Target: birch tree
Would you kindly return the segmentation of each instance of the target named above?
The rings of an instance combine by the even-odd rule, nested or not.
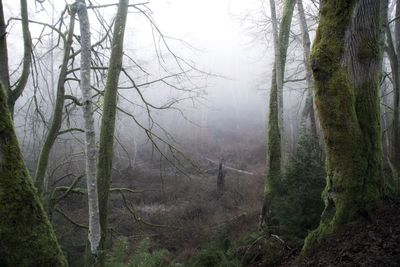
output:
[[[338,230],[340,226],[361,216],[368,216],[373,212],[380,197],[382,181],[382,156],[379,99],[379,82],[381,59],[381,1],[369,0],[325,0],[320,13],[320,21],[311,56],[312,67],[315,83],[315,99],[326,144],[327,160],[327,184],[323,194],[325,209],[322,215],[319,227],[306,238],[303,250],[304,255],[309,253],[328,235]]]
[[[96,178],[96,145],[92,102],[91,85],[90,79],[91,71],[91,45],[90,26],[86,4],[84,0],[77,0],[76,6],[80,24],[81,42],[81,63],[80,72],[81,80],[80,85],[82,93],[82,105],[84,121],[85,137],[86,175],[88,200],[89,220],[89,229],[88,238],[90,245],[91,254],[96,258],[99,253],[99,248],[101,235],[100,226],[99,209],[98,192]]]

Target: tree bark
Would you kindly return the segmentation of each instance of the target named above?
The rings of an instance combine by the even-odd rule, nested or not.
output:
[[[57,241],[51,225],[48,220],[41,204],[40,199],[36,193],[31,179],[24,163],[12,122],[11,114],[7,105],[7,100],[4,87],[0,84],[0,219],[0,266],[67,266],[67,263]]]
[[[71,50],[71,46],[73,41],[73,36],[75,21],[76,12],[75,8],[72,8],[70,16],[70,25],[67,38],[67,41],[64,45],[64,51],[63,60],[58,80],[57,89],[56,101],[50,126],[43,145],[41,150],[36,168],[35,177],[34,179],[36,187],[40,193],[45,192],[47,185],[44,184],[48,161],[51,150],[60,130],[62,124],[62,120],[64,104],[64,100],[65,90],[64,86],[65,82],[70,54]]]
[[[306,238],[303,250],[303,255],[309,253],[328,235],[333,233],[339,229],[341,225],[362,216],[370,216],[373,212],[380,197],[382,186],[382,155],[379,98],[379,85],[381,53],[381,28],[380,19],[382,7],[380,1],[370,0],[326,0],[320,15],[320,21],[311,57],[315,84],[315,99],[320,118],[327,150],[327,185],[323,193],[326,207],[322,215],[319,227]]]
[[[111,180],[111,176],[113,155],[113,149],[117,100],[119,76],[122,68],[123,50],[123,44],[129,0],[120,0],[119,3],[114,28],[111,54],[108,71],[108,75],[105,88],[103,110],[100,133],[99,155],[97,165],[97,171],[96,175],[98,184],[101,231],[101,250],[105,252],[106,246],[106,239],[108,224],[107,220],[108,216],[108,199]],[[102,252],[100,259],[101,264],[104,264],[104,256]]]
[[[89,19],[85,0],[77,0],[76,5],[78,15],[80,24],[81,41],[80,74],[81,81],[80,85],[82,93],[82,104],[84,122],[85,136],[86,176],[88,197],[89,227],[88,240],[90,244],[90,249],[93,261],[96,262],[99,253],[101,234],[99,209],[98,192],[96,177],[96,146],[94,122],[91,88],[91,82],[90,78],[91,74],[91,37]]]

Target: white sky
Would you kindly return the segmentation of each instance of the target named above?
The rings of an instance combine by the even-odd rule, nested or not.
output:
[[[214,78],[209,80],[207,89],[208,95],[207,101],[210,107],[229,113],[234,107],[239,113],[241,109],[250,108],[260,115],[260,121],[264,120],[267,103],[266,92],[256,91],[260,86],[260,82],[268,79],[262,76],[270,73],[273,55],[271,46],[271,52],[265,53],[265,45],[252,43],[252,38],[247,28],[237,19],[237,15],[255,12],[259,7],[259,0],[150,0],[149,6],[153,12],[153,16],[162,32],[166,35],[184,40],[200,51],[192,51],[180,43],[171,41],[171,47],[175,48],[176,53],[194,62],[199,69],[226,77],[228,79]],[[154,57],[153,43],[148,22],[141,14],[129,13],[127,28],[125,40],[125,51],[134,51],[134,55],[143,60]],[[19,59],[22,55],[22,42],[17,42],[21,24],[15,24],[9,37],[10,64],[19,64]],[[49,8],[48,15],[35,5],[35,0],[28,0],[30,18],[35,20],[51,22],[51,12]],[[11,0],[3,1],[5,7],[6,17],[13,16],[19,17],[19,1]],[[56,14],[61,12],[65,5],[65,1],[59,0],[53,0],[56,7]],[[95,4],[117,3],[117,0],[91,0]],[[108,8],[101,11],[106,15],[111,16],[115,14],[116,8]],[[38,34],[41,28],[31,25],[32,35]],[[92,28],[96,27],[96,23],[92,23]],[[68,0],[68,4],[74,1]],[[130,3],[142,1],[130,1]],[[50,3],[46,0],[44,4]],[[94,16],[91,21],[95,21]]]

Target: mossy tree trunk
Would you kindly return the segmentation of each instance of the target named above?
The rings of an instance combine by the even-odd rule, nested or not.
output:
[[[119,3],[114,27],[111,56],[109,64],[108,73],[105,89],[100,134],[99,155],[98,159],[96,176],[98,185],[100,215],[101,233],[101,237],[100,248],[102,252],[99,259],[101,265],[104,265],[104,252],[106,248],[106,238],[108,226],[107,217],[108,219],[108,200],[111,181],[114,135],[117,104],[118,85],[120,73],[122,68],[123,48],[124,37],[129,0],[120,0]]]
[[[51,225],[48,220],[24,163],[12,122],[11,114],[7,105],[7,100],[4,87],[0,84],[0,219],[0,266],[67,266],[66,261],[57,241]]]
[[[53,145],[59,133],[62,124],[62,120],[64,104],[65,89],[64,87],[65,81],[71,49],[71,47],[73,40],[73,36],[76,12],[75,8],[72,8],[70,16],[70,25],[68,33],[66,42],[64,45],[64,51],[63,60],[58,80],[57,89],[56,101],[51,121],[50,126],[48,131],[43,145],[40,152],[39,158],[37,163],[35,175],[34,179],[36,187],[40,193],[45,192],[46,185],[45,184],[45,177],[48,164],[49,156]]]
[[[325,209],[322,215],[319,227],[306,238],[303,250],[305,254],[310,252],[328,235],[333,233],[343,224],[362,216],[369,216],[373,211],[380,197],[382,182],[382,156],[379,99],[379,83],[381,59],[381,2],[374,0],[325,0],[320,15],[320,21],[315,42],[313,48],[311,58],[315,84],[315,99],[321,122],[327,151],[327,185],[323,193],[323,197],[325,201]]]
[[[267,162],[268,171],[264,183],[264,200],[259,222],[259,226],[261,227],[268,224],[268,222],[273,194],[277,186],[280,182],[281,176],[281,171],[282,141],[281,139],[283,126],[283,114],[281,113],[283,110],[283,83],[289,38],[290,28],[293,15],[293,12],[296,0],[286,0],[284,4],[283,14],[278,32],[275,6],[275,2],[271,0],[270,3],[273,31],[275,55],[275,62],[272,73],[271,80],[270,100],[269,105],[268,135]]]

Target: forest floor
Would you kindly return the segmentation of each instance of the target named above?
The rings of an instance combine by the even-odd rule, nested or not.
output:
[[[322,266],[326,267],[333,266],[400,266],[400,199],[393,200],[385,200],[378,212],[373,220],[362,219],[347,225],[339,232],[334,236],[328,238],[314,254],[308,257],[300,257],[295,254],[289,257],[282,263],[278,266]]]

